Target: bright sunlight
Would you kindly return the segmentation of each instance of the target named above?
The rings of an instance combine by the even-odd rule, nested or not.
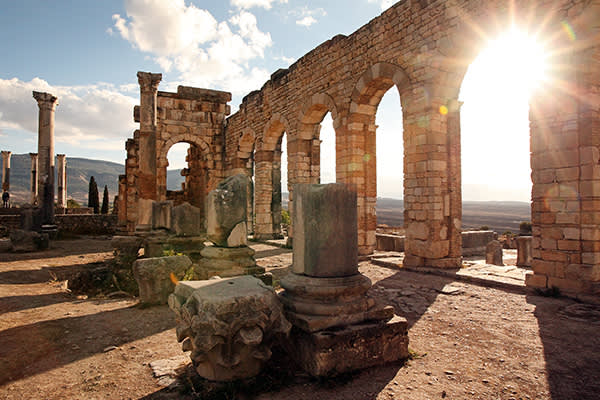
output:
[[[529,127],[529,99],[533,91],[543,86],[547,79],[547,67],[543,47],[533,38],[517,30],[513,30],[493,41],[480,54],[470,66],[464,79],[459,99],[464,102],[461,112],[463,200],[480,200],[494,198],[501,200],[529,201],[531,194]]]

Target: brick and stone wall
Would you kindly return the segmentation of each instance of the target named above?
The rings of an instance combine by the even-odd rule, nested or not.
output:
[[[287,134],[288,190],[292,203],[294,183],[318,183],[320,174],[319,155],[320,122],[330,111],[336,135],[336,181],[348,184],[358,195],[358,244],[361,255],[373,252],[376,242],[376,111],[381,98],[390,89],[400,92],[403,121],[403,175],[397,177],[404,182],[405,264],[414,266],[453,267],[461,266],[461,194],[460,103],[457,98],[468,67],[489,41],[513,24],[547,39],[550,62],[565,68],[550,70],[555,89],[543,88],[531,98],[530,124],[532,164],[533,275],[528,276],[527,285],[544,288],[555,286],[568,293],[600,295],[600,132],[599,97],[600,89],[599,0],[514,1],[496,0],[408,0],[399,2],[349,36],[337,35],[300,58],[290,68],[274,72],[262,88],[247,95],[236,113],[227,119],[229,94],[185,88],[175,94],[157,94],[159,74],[138,73],[141,89],[139,113],[140,129],[127,144],[127,226],[130,231],[145,224],[136,213],[147,208],[147,200],[161,200],[166,151],[179,140],[194,144],[189,156],[190,169],[206,170],[205,187],[209,191],[216,180],[241,172],[251,174],[254,165],[255,189],[255,234],[259,237],[279,236],[281,138]],[[577,36],[565,34],[565,22]]]
[[[117,226],[117,216],[113,215],[93,214],[82,214],[64,215],[55,215],[55,221],[59,231],[63,233],[84,234],[115,234]],[[0,215],[0,225],[4,226],[10,230],[17,229],[21,229],[21,215]]]

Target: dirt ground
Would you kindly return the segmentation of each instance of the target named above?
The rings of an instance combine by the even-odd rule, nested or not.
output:
[[[598,399],[600,391],[600,308],[561,298],[543,297],[521,289],[502,289],[458,281],[454,279],[382,267],[363,261],[359,270],[373,280],[372,296],[395,307],[396,313],[408,319],[412,360],[362,371],[334,379],[315,380],[287,365],[289,376],[283,384],[271,386],[272,391],[249,395],[242,389],[226,398],[299,399]],[[174,316],[166,306],[141,308],[135,298],[87,298],[68,293],[65,281],[79,269],[94,267],[112,258],[109,237],[54,241],[49,251],[29,254],[0,254],[0,399],[192,399],[194,394],[162,386],[153,373],[149,363],[183,355],[174,334]],[[256,245],[258,263],[272,270],[276,280],[284,274],[291,260],[290,251],[263,245]]]

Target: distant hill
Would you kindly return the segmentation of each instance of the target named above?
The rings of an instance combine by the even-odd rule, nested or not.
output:
[[[72,198],[86,207],[90,179],[93,175],[98,185],[101,202],[104,185],[108,187],[110,202],[118,192],[118,176],[125,173],[124,165],[107,161],[72,157],[67,157],[67,198]],[[12,154],[11,159],[10,186],[11,202],[18,204],[29,202],[31,160],[29,154]],[[180,170],[172,170],[167,172],[169,189],[179,190],[184,179],[180,174]]]

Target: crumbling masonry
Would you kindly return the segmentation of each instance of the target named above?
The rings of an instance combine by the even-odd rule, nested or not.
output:
[[[512,24],[548,40],[549,50],[560,49],[548,63],[562,67],[551,72],[557,85],[538,91],[530,101],[531,156],[532,174],[533,273],[526,281],[531,287],[557,287],[566,293],[600,296],[600,44],[600,0],[519,1],[489,0],[404,0],[349,36],[338,35],[311,51],[287,69],[276,71],[261,89],[245,96],[238,112],[228,118],[230,93],[182,87],[175,93],[157,92],[160,74],[138,73],[142,97],[135,113],[141,127],[127,143],[126,176],[121,179],[120,220],[130,232],[148,227],[146,201],[166,199],[166,155],[172,145],[179,142],[191,143],[183,199],[203,208],[205,196],[223,178],[238,173],[255,174],[254,233],[260,239],[279,236],[281,136],[287,133],[288,189],[292,202],[294,183],[319,183],[319,132],[322,119],[330,111],[336,134],[336,181],[348,184],[358,195],[358,244],[361,255],[373,252],[375,244],[376,165],[375,116],[382,95],[393,86],[399,91],[402,104],[404,141],[404,189],[406,241],[406,263],[413,266],[456,267],[461,265],[461,217],[460,106],[458,94],[468,66],[486,45],[486,40],[507,30]]]

